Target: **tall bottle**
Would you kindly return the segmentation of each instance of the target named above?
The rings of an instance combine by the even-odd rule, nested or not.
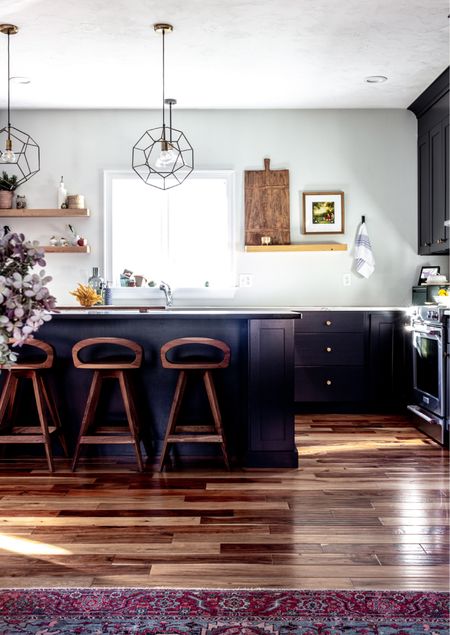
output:
[[[58,208],[61,209],[62,205],[66,203],[67,193],[67,191],[64,184],[63,177],[62,175],[61,178],[58,188],[57,192],[57,196]]]
[[[104,283],[103,277],[99,276],[99,271],[98,267],[93,267],[93,271],[92,276],[89,277],[88,281],[88,285],[94,290],[95,290],[101,297],[103,293]]]

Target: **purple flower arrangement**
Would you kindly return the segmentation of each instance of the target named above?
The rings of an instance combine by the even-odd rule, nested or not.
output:
[[[44,251],[36,241],[26,241],[24,235],[10,232],[0,238],[0,365],[8,367],[17,361],[17,353],[13,347],[21,344],[35,333],[43,323],[51,319],[50,311],[54,309],[56,300],[50,293],[46,285],[51,279],[50,275],[46,277],[44,269],[38,272],[31,272],[35,266],[45,266]],[[15,340],[14,345],[9,344],[11,339]]]

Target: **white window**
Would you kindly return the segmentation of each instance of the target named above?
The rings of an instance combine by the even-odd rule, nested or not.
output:
[[[233,193],[233,171],[195,171],[181,186],[165,191],[147,185],[133,172],[106,171],[105,178],[105,277],[118,285],[121,273],[125,268],[156,282],[164,280],[174,287],[204,287],[206,282],[213,287],[229,287],[234,284],[233,259],[233,230],[232,215]]]

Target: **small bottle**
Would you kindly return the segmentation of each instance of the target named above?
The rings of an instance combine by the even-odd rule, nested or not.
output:
[[[64,204],[65,206],[67,195],[67,191],[64,184],[63,177],[64,176],[61,176],[61,180],[58,187],[57,194],[58,207],[60,210]]]
[[[107,305],[111,305],[112,303],[112,283],[111,281],[107,281],[104,290],[104,304]]]
[[[101,296],[103,291],[104,285],[104,281],[99,275],[99,271],[98,267],[93,267],[93,271],[92,275],[88,280],[88,285],[94,290]]]

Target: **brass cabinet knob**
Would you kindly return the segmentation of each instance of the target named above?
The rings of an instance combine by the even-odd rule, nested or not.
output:
[[[331,326],[332,322],[330,320],[326,320],[325,324],[327,325],[325,326]]]
[[[330,347],[326,347],[326,352],[330,353],[331,351],[332,353],[332,348]]]
[[[327,381],[326,379],[326,385],[329,386],[332,384],[332,381],[328,379]]]

